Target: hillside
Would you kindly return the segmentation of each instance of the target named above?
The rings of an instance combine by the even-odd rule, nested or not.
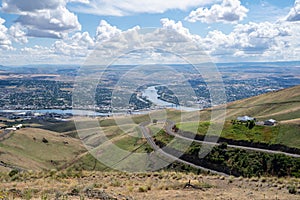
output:
[[[185,122],[190,122],[203,121],[218,121],[224,118],[228,121],[236,119],[239,116],[243,116],[247,115],[255,118],[261,121],[273,118],[282,124],[293,124],[300,125],[300,85],[297,86],[267,93],[249,98],[227,103],[227,104],[214,107],[214,111],[217,113],[215,118],[211,119],[212,108],[204,109],[199,112],[195,111],[191,112],[181,112],[177,110],[173,109],[168,110],[168,119],[177,122],[181,122],[183,118]]]
[[[217,121],[225,117],[226,120],[230,120],[235,119],[239,116],[244,116],[246,115],[254,117],[259,120],[266,120],[271,118],[283,123],[294,124],[300,124],[300,85],[297,86],[267,93],[261,95],[248,98],[228,103],[224,105],[217,106],[213,108],[216,112],[221,111],[219,115],[218,114],[216,118],[212,119]],[[200,112],[186,112],[181,113],[184,118],[189,121],[198,121],[200,113],[200,121],[211,121],[211,116],[212,108],[208,108],[200,111]],[[171,110],[172,116],[181,114],[180,112],[175,110]]]
[[[34,170],[49,169],[58,168],[64,165],[65,163],[70,162],[78,156],[86,151],[81,143],[81,141],[73,138],[59,136],[58,133],[37,128],[25,128],[20,130],[13,132],[11,136],[0,143],[0,160],[1,170],[10,170],[13,168],[29,170]]]
[[[278,144],[299,148],[300,144],[297,134],[299,132],[300,114],[300,86],[286,89],[234,102],[228,103],[226,120],[222,135],[224,138]],[[26,169],[45,169],[58,168],[70,162],[79,165],[85,169],[83,161],[89,161],[92,169],[93,167],[93,159],[87,155],[80,156],[85,150],[77,136],[76,129],[73,123],[70,122],[53,124],[44,122],[43,124],[35,125],[39,122],[34,121],[31,128],[24,129],[16,131],[11,137],[5,140],[0,143],[0,152],[1,170],[5,166],[17,166]],[[184,112],[182,113],[176,110],[168,110],[166,114],[170,120],[179,123],[183,118],[186,122],[179,125],[184,130],[191,131],[198,127],[198,134],[205,134],[209,126],[208,121],[210,117],[210,109],[200,111],[201,121],[196,121],[195,113]],[[124,149],[135,149],[137,144],[144,143],[145,141],[132,138],[128,136],[117,125],[113,118],[109,118],[98,121],[107,135],[116,144]],[[231,128],[230,120],[242,115],[247,115],[255,117],[259,120],[274,118],[280,122],[280,126],[276,127],[256,127],[252,130],[248,130],[244,126]],[[149,116],[145,115],[133,116],[134,124],[124,124],[125,129],[129,129],[144,121],[150,120]],[[96,131],[94,135],[88,136],[86,142],[93,146],[98,144]],[[151,118],[160,119],[162,111],[156,111],[151,114]],[[117,119],[126,122],[128,117],[121,116]],[[43,136],[50,142],[46,144],[42,142]],[[78,158],[77,164],[73,160]],[[238,134],[241,130],[244,134]],[[63,138],[61,135],[69,136]],[[144,150],[148,147],[145,146]],[[39,128],[33,128],[34,126]]]
[[[218,111],[226,108],[226,119],[222,129],[221,137],[234,140],[241,140],[251,142],[261,142],[267,144],[279,144],[291,147],[300,148],[300,139],[299,135],[300,129],[300,86],[294,87],[264,94],[257,96],[229,103],[226,105],[219,106],[214,108]],[[214,128],[224,116],[220,115],[211,120],[211,109],[201,110],[200,115],[201,120],[194,120],[199,113],[194,113],[191,115],[187,115],[189,120],[183,123],[177,123],[182,130],[193,132],[201,135],[205,135],[209,127],[211,128],[211,134],[217,134],[220,132],[214,132]],[[245,125],[236,123],[234,125],[230,120],[236,120],[238,116],[243,116],[247,115],[256,118],[258,122],[273,118],[279,122],[277,126],[256,126],[251,129],[247,128]]]
[[[121,200],[126,199],[130,200],[137,199],[149,200],[156,199],[177,199],[175,200],[198,199],[208,200],[215,199],[232,199],[237,200],[260,199],[298,199],[299,195],[292,194],[300,184],[299,179],[266,177],[256,178],[227,177],[221,176],[203,175],[199,175],[191,173],[171,172],[133,173],[111,172],[63,171],[58,171],[37,173],[31,172],[16,174],[10,177],[8,174],[0,174],[0,194],[3,199],[67,199],[71,200],[88,199],[92,200],[99,199],[116,199]]]
[[[295,122],[299,121],[300,117],[300,86],[290,88],[281,90],[264,94],[250,98],[237,101],[227,104],[227,119],[233,119],[238,116],[247,115],[255,117],[263,120],[266,119],[273,118],[279,121],[291,120],[291,122]]]

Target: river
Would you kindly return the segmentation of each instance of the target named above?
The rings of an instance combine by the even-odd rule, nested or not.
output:
[[[158,86],[151,86],[142,91],[142,96],[146,97],[149,101],[150,101],[156,106],[160,108],[173,108],[177,110],[188,111],[194,111],[201,110],[201,108],[199,108],[199,105],[194,105],[194,107],[176,106],[175,104],[164,101],[158,98],[159,96],[157,93],[157,89],[154,88]]]
[[[105,116],[112,115],[112,113],[102,113],[90,110],[67,109],[66,110],[60,109],[59,109],[40,109],[36,110],[0,110],[0,112],[9,113],[17,113],[28,112],[30,111],[36,113],[47,113],[66,114],[72,114],[78,116]],[[187,111],[193,111],[200,110],[200,108],[187,107],[183,106],[176,106],[175,104],[164,101],[158,98],[159,96],[156,89],[154,88],[157,86],[151,86],[142,91],[142,95],[144,96],[153,103],[156,107],[157,108],[173,108],[178,110]],[[137,111],[135,112],[130,113],[132,114],[145,114],[149,112],[150,111]],[[122,112],[118,113],[114,112],[113,115],[123,115],[127,114],[126,112]]]

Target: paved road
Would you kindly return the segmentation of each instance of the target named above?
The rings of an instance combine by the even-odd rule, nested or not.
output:
[[[160,148],[160,147],[156,145],[152,138],[151,133],[151,131],[146,126],[150,123],[148,122],[144,122],[140,124],[140,128],[143,134],[143,135],[146,139],[148,144],[157,152],[163,157],[167,159],[165,160],[174,160],[181,163],[192,166],[193,167],[197,169],[198,169],[215,174],[226,176],[230,176],[229,175],[222,172],[220,172],[206,168],[202,167],[186,161],[178,158],[172,155],[167,153]]]
[[[227,146],[231,148],[235,148],[247,150],[261,152],[273,154],[283,154],[287,156],[293,157],[300,158],[300,156],[299,154],[295,154],[284,152],[272,150],[258,148],[250,147],[243,146],[233,145],[228,144]],[[176,124],[175,123],[171,121],[167,121],[167,125],[165,127],[166,132],[170,135],[193,142],[199,143],[212,145],[217,146],[215,145],[220,145],[220,143],[209,142],[207,141],[198,140],[190,138],[185,137],[178,134],[172,131],[172,127]]]

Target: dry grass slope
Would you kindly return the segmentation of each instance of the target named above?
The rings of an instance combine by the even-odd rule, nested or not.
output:
[[[227,106],[227,118],[234,118],[240,115],[248,115],[257,117],[262,119],[275,118],[279,120],[290,120],[300,118],[300,86],[290,88],[268,93],[254,97],[230,103]]]
[[[232,102],[225,105],[214,107],[215,112],[217,112],[226,109],[226,113],[225,117],[227,120],[236,119],[237,116],[241,116],[246,115],[255,117],[261,120],[273,118],[279,121],[295,120],[293,122],[294,124],[297,118],[299,122],[300,114],[300,85],[293,87],[268,93],[253,97]],[[212,109],[211,108],[200,111],[201,121],[208,121],[211,119],[211,115]],[[183,113],[183,116],[192,121],[198,121],[194,120],[199,113]],[[225,116],[220,114],[215,120],[221,119]],[[175,110],[171,112],[176,112]]]
[[[9,138],[5,140],[0,143],[0,160],[5,163],[12,166],[16,166],[21,168],[30,170],[51,169],[56,168],[65,163],[70,161],[83,152],[86,151],[79,140],[72,138],[59,136],[58,133],[41,129],[35,128],[26,128],[24,129],[18,130]],[[46,139],[43,143],[43,138]]]
[[[237,200],[260,199],[299,199],[299,194],[290,194],[289,191],[292,186],[297,193],[300,184],[298,179],[287,178],[283,179],[269,177],[253,178],[249,179],[247,178],[215,176],[207,175],[198,175],[190,173],[182,173],[170,172],[136,173],[109,172],[67,171],[51,171],[38,173],[32,172],[21,173],[11,177],[4,174],[0,174],[0,180],[2,183],[0,186],[0,195],[10,199],[141,199],[145,200],[160,199],[202,199],[206,200],[215,199],[230,199]],[[28,180],[25,182],[21,180]]]

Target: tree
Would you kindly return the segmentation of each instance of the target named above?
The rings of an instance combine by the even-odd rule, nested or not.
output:
[[[155,124],[159,121],[156,119],[154,119],[152,120],[153,124]]]
[[[251,120],[248,125],[248,127],[250,130],[254,128],[255,124],[254,120]]]
[[[175,125],[172,127],[172,129],[174,132],[178,132],[179,128]]]
[[[16,169],[14,169],[9,172],[9,176],[12,177],[20,172]]]
[[[229,145],[225,142],[221,143],[220,147],[219,145],[220,149],[224,149],[222,150],[227,149],[227,145]]]
[[[43,137],[42,142],[44,143],[48,143],[48,140],[47,139]]]

